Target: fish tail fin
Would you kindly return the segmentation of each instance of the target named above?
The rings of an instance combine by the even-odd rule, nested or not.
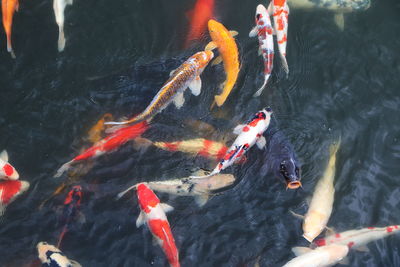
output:
[[[222,95],[216,95],[214,99],[215,104],[219,107],[223,105],[226,99],[226,97]]]
[[[61,52],[64,50],[66,40],[65,42],[65,38],[64,31],[63,27],[59,27],[59,31],[58,46],[58,51]]]
[[[12,47],[11,35],[9,34],[7,34],[7,50],[11,55],[11,56],[14,60],[16,57]]]
[[[128,192],[133,189],[136,189],[137,188],[137,184],[134,185],[125,190],[121,192],[117,195],[116,200],[120,199],[120,198],[126,194]]]
[[[339,139],[334,143],[330,146],[330,154],[331,156],[337,153],[338,150],[341,144],[341,137],[339,137]]]
[[[59,168],[54,176],[54,178],[58,178],[59,177],[66,171],[71,168],[71,166],[74,161],[72,160],[64,164]]]
[[[254,93],[253,97],[257,97],[260,96],[266,85],[268,81],[269,76],[270,75],[266,76],[265,77],[263,84],[258,90],[256,93]]]
[[[283,68],[285,72],[287,77],[288,77],[289,73],[289,69],[288,64],[286,59],[286,55],[281,53],[280,55],[282,67]]]

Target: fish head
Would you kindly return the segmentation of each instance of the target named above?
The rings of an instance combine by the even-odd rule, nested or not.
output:
[[[211,60],[214,56],[214,53],[210,50],[206,50],[208,51],[204,51],[198,52],[194,55],[192,57],[198,65],[199,73],[201,73]]]
[[[224,33],[229,34],[229,32],[224,25],[215,20],[211,19],[208,22],[208,27],[210,36],[213,41],[218,42],[223,40],[222,38],[222,34]]]
[[[3,166],[0,169],[0,177],[3,177],[3,179],[8,180],[17,180],[19,179],[19,175],[17,171],[15,169],[10,163],[6,162],[5,162]]]
[[[268,13],[264,5],[260,4],[259,4],[256,9],[255,20],[256,25],[261,26],[266,26],[265,24],[265,20],[270,17],[269,16]]]
[[[56,246],[51,245],[46,242],[39,242],[37,245],[38,254],[39,258],[43,264],[44,263],[47,262],[47,254],[49,251],[56,252],[60,252],[60,250],[55,247]]]
[[[75,185],[68,194],[64,202],[64,205],[70,204],[72,202],[76,203],[77,206],[79,206],[81,202],[82,196],[82,187],[79,185]]]
[[[146,184],[142,183],[137,185],[137,195],[139,202],[140,207],[143,212],[149,213],[151,209],[152,208],[156,207],[160,202],[160,201],[153,191],[152,191]]]
[[[302,186],[301,181],[300,167],[298,166],[296,162],[293,158],[288,158],[290,159],[285,159],[280,162],[279,169],[279,173],[280,175],[284,180],[286,184],[288,189],[296,189]]]
[[[246,124],[252,127],[255,127],[260,121],[264,121],[268,124],[269,124],[272,112],[272,109],[269,107],[259,111],[252,116],[250,120],[248,120]]]

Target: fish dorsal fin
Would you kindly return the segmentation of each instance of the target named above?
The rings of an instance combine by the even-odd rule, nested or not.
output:
[[[234,37],[238,35],[238,32],[233,30],[230,30],[229,32],[232,38],[233,37]]]
[[[189,84],[189,88],[194,96],[198,96],[201,92],[201,88],[202,84],[201,80],[199,76],[198,76]]]
[[[175,209],[171,206],[165,203],[160,203],[161,208],[163,209],[165,213],[167,213],[174,210]]]
[[[215,65],[220,64],[222,61],[222,57],[220,56],[218,56],[212,60],[211,64],[212,66]]]
[[[254,26],[249,33],[249,37],[251,38],[257,36],[258,32],[258,30],[257,26]]]
[[[82,265],[76,261],[74,260],[69,260],[72,266],[73,267],[82,267]]]
[[[142,211],[141,211],[136,221],[136,227],[138,228],[145,223],[146,219],[145,213]]]
[[[334,21],[335,23],[342,32],[344,29],[344,25],[345,23],[344,18],[344,14],[340,12],[336,13],[335,13],[334,17]]]
[[[195,197],[195,201],[198,206],[200,207],[204,206],[207,202],[209,198],[209,195],[203,194],[205,195],[200,195]]]
[[[0,157],[3,161],[8,162],[8,158],[9,160],[8,155],[8,154],[6,150],[4,150],[0,153]]]
[[[183,92],[180,92],[176,94],[173,100],[174,104],[178,110],[179,109],[184,105],[185,100]]]
[[[206,46],[204,50],[206,51],[209,50],[215,50],[213,49],[217,48],[217,46],[215,42],[211,41],[212,42],[209,42]]]
[[[241,133],[243,129],[246,125],[242,124],[238,125],[234,128],[233,133],[237,135],[241,134]]]
[[[260,149],[264,149],[266,145],[266,140],[264,136],[260,136],[257,140],[256,143],[258,148]]]
[[[311,250],[312,252],[312,249],[307,247],[294,247],[293,246],[292,251],[296,256],[299,256],[310,252]]]

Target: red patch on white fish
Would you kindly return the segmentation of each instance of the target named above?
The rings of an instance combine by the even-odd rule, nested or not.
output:
[[[356,244],[354,242],[350,242],[346,245],[350,248],[351,248]]]
[[[14,172],[14,168],[8,163],[7,163],[3,166],[3,170],[6,176],[11,176]]]

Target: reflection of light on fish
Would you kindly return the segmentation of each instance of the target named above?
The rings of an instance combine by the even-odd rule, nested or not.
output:
[[[161,181],[157,181],[144,183],[140,183],[130,187],[126,190],[122,192],[118,195],[118,198],[122,197],[125,194],[130,190],[137,188],[139,184],[145,184],[152,190],[164,193],[181,196],[191,196],[195,197],[197,203],[201,206],[205,204],[210,196],[215,191],[220,190],[229,186],[233,184],[235,180],[234,176],[230,174],[219,174],[211,176],[202,178],[193,178],[189,177],[178,179]]]
[[[20,195],[29,189],[30,184],[26,181],[16,180],[7,180],[9,181],[4,181],[0,182],[0,217],[4,214],[6,207],[12,202]]]
[[[12,58],[16,58],[12,47],[12,39],[11,41],[12,33],[12,26],[13,16],[16,10],[17,12],[19,8],[19,1],[17,0],[2,0],[2,16],[3,26],[5,30],[7,37],[7,51],[11,54]]]
[[[335,13],[334,19],[336,24],[340,29],[344,30],[344,13],[348,13],[358,11],[363,11],[369,8],[371,4],[371,0],[321,0],[317,1],[309,0],[287,0],[290,7],[297,9],[305,9],[309,10],[314,9],[322,9],[334,11]]]
[[[105,125],[119,125],[124,124],[137,123],[151,118],[166,108],[170,103],[174,102],[176,108],[180,109],[183,105],[185,101],[184,96],[184,91],[189,87],[194,96],[198,96],[201,91],[201,81],[200,76],[207,65],[214,55],[212,51],[202,51],[193,55],[175,70],[170,73],[170,77],[160,90],[146,109],[138,115],[127,121],[119,122],[106,122]]]
[[[65,46],[64,26],[64,11],[67,5],[71,5],[73,4],[73,0],[53,0],[53,8],[56,20],[57,25],[58,23],[59,30],[58,47],[58,51],[63,51]]]
[[[64,164],[57,172],[54,177],[59,177],[67,170],[71,167],[71,165],[77,162],[89,159],[96,158],[99,156],[116,149],[127,142],[139,136],[145,132],[149,127],[147,121],[142,122],[128,127],[121,128],[117,130],[113,133],[107,137],[98,142],[70,161]]]
[[[213,17],[214,5],[214,0],[197,0],[195,4],[193,9],[187,13],[188,18],[190,18],[190,26],[189,30],[184,46],[186,48],[188,47],[191,41],[195,40],[200,39],[206,29],[207,24],[208,20]]]
[[[322,267],[326,267],[334,265],[342,260],[347,255],[349,250],[347,246],[341,245],[328,245],[330,246],[321,247],[314,250],[304,247],[296,247],[292,249],[293,253],[298,256],[287,263],[282,267],[294,267],[305,266]]]
[[[160,201],[154,193],[147,185],[143,184],[139,184],[137,187],[137,195],[141,211],[139,216],[136,222],[136,226],[138,227],[146,223],[150,230],[153,236],[157,242],[162,248],[169,262],[171,267],[180,267],[179,259],[179,255],[172,232],[165,213],[173,210],[174,208],[164,203],[160,203]]]
[[[217,48],[220,54],[212,63],[212,65],[217,64],[223,62],[226,75],[226,79],[224,83],[220,87],[222,90],[221,94],[215,96],[215,102],[219,107],[223,105],[229,95],[235,84],[237,79],[240,67],[239,64],[239,54],[238,50],[237,45],[234,38],[232,38],[238,34],[236,31],[228,31],[225,26],[218,22],[214,20],[209,20],[208,27],[212,42],[208,43],[205,50],[211,50]]]
[[[15,180],[19,179],[19,175],[17,171],[15,169],[8,161],[9,159],[8,154],[6,150],[3,150],[0,154],[0,181],[1,179],[6,180]]]
[[[58,248],[45,242],[40,242],[37,244],[38,256],[39,258],[43,265],[43,266],[50,267],[81,267],[81,265],[77,262],[73,260],[68,259]]]

